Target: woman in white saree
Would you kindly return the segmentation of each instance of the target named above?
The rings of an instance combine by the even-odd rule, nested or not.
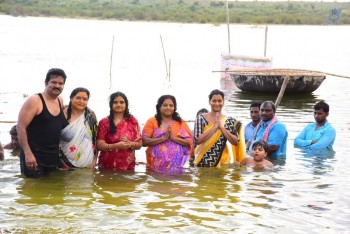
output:
[[[91,93],[86,89],[81,87],[73,90],[70,96],[70,101],[68,107],[64,109],[65,116],[70,124],[61,131],[60,152],[60,156],[63,168],[82,167],[89,167],[94,168],[96,165],[97,155],[96,142],[97,122],[96,117],[93,111],[87,107],[88,101]]]

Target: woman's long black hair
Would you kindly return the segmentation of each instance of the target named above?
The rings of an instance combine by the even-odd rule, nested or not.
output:
[[[171,95],[162,95],[158,100],[156,107],[156,110],[157,112],[155,116],[156,120],[157,120],[158,126],[161,126],[162,120],[160,109],[162,105],[166,99],[171,99],[173,101],[174,107],[174,113],[172,115],[172,119],[181,123],[182,121],[181,117],[180,116],[176,111],[177,109],[177,105],[175,97]]]
[[[115,134],[117,130],[115,125],[114,122],[114,117],[113,104],[115,99],[120,96],[121,97],[124,99],[126,107],[124,114],[124,118],[131,116],[130,112],[129,111],[129,107],[128,100],[125,94],[121,92],[118,91],[118,92],[113,93],[110,95],[109,102],[110,113],[108,117],[109,121],[110,128],[110,132],[111,134]]]

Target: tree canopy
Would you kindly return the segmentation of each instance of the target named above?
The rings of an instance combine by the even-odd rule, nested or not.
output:
[[[15,16],[36,16],[82,18],[90,18],[116,20],[141,21],[156,21],[190,23],[202,23],[219,24],[226,23],[226,1],[210,0],[108,0],[0,0],[0,13]],[[310,25],[329,24],[350,24],[350,2],[294,2],[290,1],[282,2],[271,2],[257,1],[251,2],[229,1],[229,7],[230,23],[243,24],[306,24]],[[332,15],[333,8],[342,14],[339,15]]]

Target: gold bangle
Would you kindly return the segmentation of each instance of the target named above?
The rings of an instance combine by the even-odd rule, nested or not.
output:
[[[110,144],[107,144],[107,147],[108,151],[112,151],[110,148]]]

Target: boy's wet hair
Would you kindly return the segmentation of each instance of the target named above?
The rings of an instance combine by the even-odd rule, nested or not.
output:
[[[196,116],[197,116],[202,113],[208,113],[209,111],[205,108],[201,108],[203,109],[198,110],[196,114]]]
[[[263,148],[266,152],[268,151],[268,147],[267,143],[266,143],[263,141],[257,141],[253,143],[252,148],[253,150],[255,147],[259,147],[259,146]]]
[[[17,127],[16,129],[17,125],[14,125],[9,132],[11,136],[17,136]]]

